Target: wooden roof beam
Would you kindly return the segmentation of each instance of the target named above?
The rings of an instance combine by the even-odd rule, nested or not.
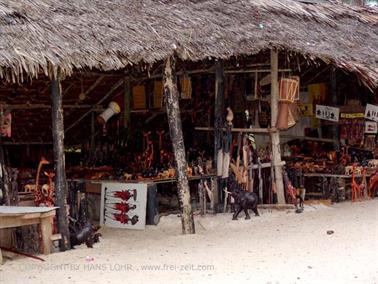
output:
[[[21,110],[40,109],[51,109],[51,105],[43,104],[8,104],[4,105],[5,110],[6,109],[13,110]],[[84,104],[66,104],[68,105],[63,105],[63,108],[70,109],[79,109],[92,108],[93,106],[94,105]]]
[[[104,102],[107,98],[113,94],[119,87],[123,85],[124,81],[122,78],[121,80],[117,81],[117,83],[113,85],[113,87],[90,109],[86,112],[73,123],[65,129],[65,133],[67,132],[75,126],[83,119],[89,114],[97,108],[97,106]]]

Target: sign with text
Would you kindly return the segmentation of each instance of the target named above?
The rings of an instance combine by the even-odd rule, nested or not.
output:
[[[337,122],[339,121],[339,108],[332,107],[328,106],[320,105],[316,105],[316,118],[326,120]]]
[[[364,113],[341,113],[340,116],[341,118],[352,119],[360,118],[364,118]]]
[[[368,104],[366,105],[365,114],[365,118],[371,120],[378,122],[378,106],[370,104]]]
[[[372,134],[376,134],[378,131],[378,124],[377,122],[369,121],[365,121],[365,133]]]
[[[301,115],[304,116],[313,116],[313,105],[309,103],[298,103],[298,106],[300,110]]]

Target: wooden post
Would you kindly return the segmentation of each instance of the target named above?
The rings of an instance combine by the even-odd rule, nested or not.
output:
[[[1,166],[0,179],[1,177],[3,181],[3,188],[0,188],[0,190],[3,190],[3,198],[4,204],[8,206],[10,205],[14,205],[12,202],[11,198],[13,194],[11,192],[10,182],[8,174],[6,164],[5,166],[4,149],[2,143],[0,146],[0,168]],[[0,143],[1,141],[1,135],[0,137]]]
[[[222,133],[224,118],[223,116],[224,108],[223,104],[224,100],[224,67],[222,61],[217,61],[215,67],[215,96],[214,119],[214,150],[215,168],[217,168],[217,158],[218,150],[222,147],[221,143],[222,139]],[[223,193],[220,193],[221,188],[221,181],[219,176],[216,183],[215,181],[213,196],[214,200],[213,207],[214,213],[218,213],[217,212],[219,201],[219,196]]]
[[[64,131],[63,114],[62,101],[61,86],[59,78],[54,78],[51,82],[52,119],[53,148],[54,156],[54,166],[56,175],[55,178],[55,190],[56,204],[59,208],[57,216],[59,234],[63,235],[60,243],[60,247],[62,251],[70,249],[70,243],[67,214],[66,205],[67,186],[65,170],[64,141]]]
[[[177,87],[177,81],[175,61],[175,57],[168,57],[165,61],[165,65],[163,77],[166,111],[167,111],[168,121],[176,164],[176,168],[178,183],[177,182],[179,199],[182,209],[182,228],[183,234],[191,234],[195,233],[195,230],[193,216],[190,199],[190,193],[187,175],[187,163],[185,155],[185,149],[183,137],[179,103],[179,95]]]
[[[90,147],[90,161],[92,162],[94,160],[95,152],[95,124],[96,116],[95,118],[96,113],[93,111],[92,110],[91,117],[91,130]]]
[[[337,67],[333,66],[331,68],[330,75],[331,95],[331,102],[333,106],[336,106],[338,103],[337,81],[336,71],[336,68]],[[340,142],[339,135],[339,128],[337,124],[333,124],[329,126],[332,136],[328,136],[327,138],[331,138],[339,142],[334,144],[338,145],[337,146],[337,150],[340,151],[340,145],[339,140]]]
[[[131,87],[130,80],[129,78],[125,78],[124,85],[124,128],[129,128],[130,130],[130,123],[131,105]]]
[[[272,149],[272,158],[274,166],[275,172],[275,181],[277,193],[277,200],[279,204],[284,204],[285,202],[284,188],[283,184],[282,171],[281,159],[280,144],[280,135],[278,130],[271,133]],[[274,47],[271,50],[271,126],[274,127],[276,123],[277,119],[278,111],[278,99],[279,94],[278,79],[278,52]]]
[[[45,218],[41,218],[41,231],[43,247],[43,252],[46,256],[47,255],[51,253],[52,240],[51,242],[52,228],[52,217],[43,217]]]

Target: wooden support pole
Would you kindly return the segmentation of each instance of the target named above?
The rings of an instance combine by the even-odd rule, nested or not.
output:
[[[215,168],[217,168],[217,163],[218,153],[221,148],[222,150],[221,140],[222,142],[222,132],[224,120],[223,114],[224,110],[224,66],[222,61],[217,61],[215,67],[215,96],[214,119],[214,150],[215,164]],[[217,183],[216,181],[214,185],[213,200],[213,208],[215,215],[218,210],[219,199],[221,187],[220,189],[220,183],[219,178]]]
[[[165,102],[170,132],[176,164],[177,179],[178,181],[177,185],[179,198],[182,209],[182,228],[183,234],[191,234],[195,233],[195,230],[193,216],[190,199],[190,193],[187,174],[187,165],[183,135],[179,103],[179,95],[177,85],[177,81],[175,61],[175,57],[168,57],[165,62],[163,81],[164,86]]]
[[[131,105],[131,87],[130,80],[129,78],[125,78],[124,85],[124,128],[126,128],[130,129],[130,123]]]
[[[6,204],[7,206],[12,205],[11,198],[12,195],[10,191],[11,189],[9,178],[6,165],[5,166],[4,149],[3,145],[0,145],[0,177],[2,180],[2,188],[0,188],[0,191],[3,190],[3,200],[0,199],[0,205],[2,200],[5,206]],[[0,144],[2,139],[0,135]]]
[[[0,134],[0,205],[4,204],[8,206],[11,205],[11,196],[14,195],[10,192],[12,187],[11,187],[6,165],[4,151],[4,147],[2,143],[2,137]],[[0,120],[0,127],[4,126],[1,123],[4,113],[3,114],[4,107],[2,103],[1,107]]]
[[[285,204],[285,199],[283,181],[281,160],[280,143],[280,135],[278,130],[271,133],[272,149],[272,158],[274,166],[275,172],[275,181],[277,193],[277,200],[279,204]],[[278,79],[278,52],[274,47],[271,50],[271,124],[273,128],[276,124],[278,113],[278,99],[279,94]]]
[[[338,104],[338,99],[337,84],[337,80],[336,67],[334,66],[332,66],[330,72],[331,98],[331,102],[334,106]],[[328,127],[331,129],[330,132],[332,136],[328,136],[327,138],[331,138],[338,142],[335,144],[338,145],[338,149],[336,150],[340,150],[339,144],[340,139],[339,138],[339,128],[337,124],[332,124]]]
[[[90,160],[93,161],[95,153],[95,147],[96,149],[95,142],[95,130],[96,113],[93,111],[91,114],[91,129],[90,146]]]
[[[70,249],[70,243],[67,214],[66,205],[67,185],[65,169],[64,142],[64,131],[63,114],[62,101],[61,86],[59,78],[54,78],[51,82],[52,119],[52,124],[53,146],[54,158],[55,180],[55,190],[56,204],[59,208],[57,217],[59,233],[63,236],[60,242],[60,247],[62,251]]]

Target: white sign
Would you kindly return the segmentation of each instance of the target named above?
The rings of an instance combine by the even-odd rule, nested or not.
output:
[[[100,224],[111,227],[143,230],[145,228],[147,195],[147,184],[139,183],[128,183],[102,182],[101,199],[101,205]]]
[[[365,133],[374,134],[376,134],[378,131],[378,123],[376,122],[369,121],[365,121]]]
[[[365,114],[365,118],[371,120],[378,122],[378,106],[370,104],[368,104],[366,105]]]
[[[337,122],[339,121],[339,108],[331,107],[330,106],[316,105],[316,118]]]

